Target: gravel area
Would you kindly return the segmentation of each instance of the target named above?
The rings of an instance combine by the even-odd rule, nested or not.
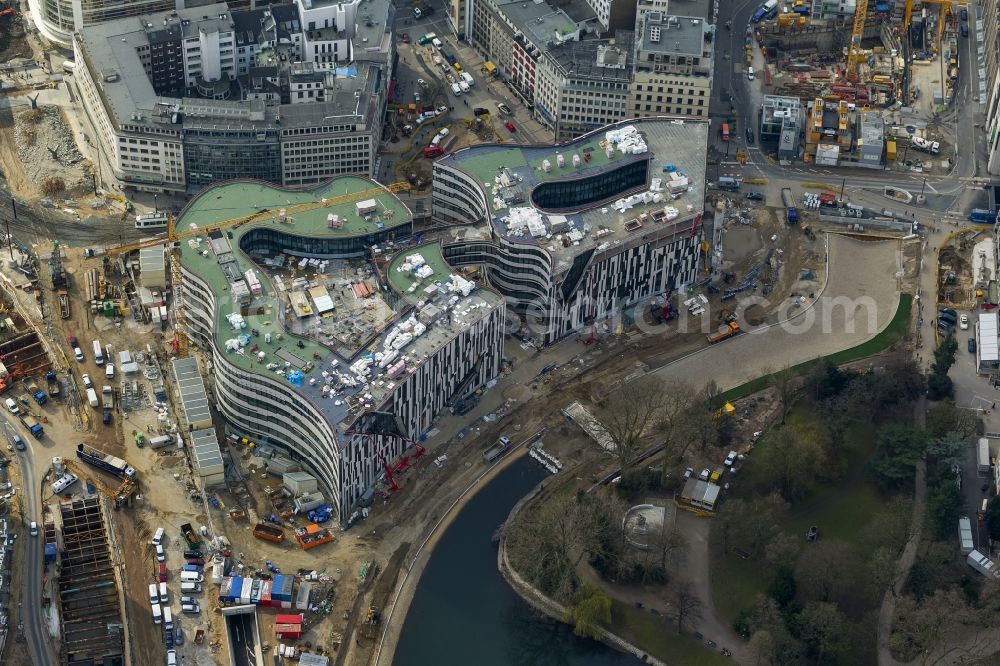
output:
[[[87,174],[86,163],[76,146],[72,132],[66,123],[59,108],[51,105],[32,109],[23,109],[16,112],[14,132],[16,140],[16,150],[26,177],[30,181],[40,184],[48,178],[60,178],[65,182],[66,194],[76,194],[90,191],[91,185]]]

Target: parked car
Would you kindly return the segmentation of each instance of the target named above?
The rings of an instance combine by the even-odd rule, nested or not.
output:
[[[166,556],[165,551],[162,545],[158,544],[155,546],[156,560],[159,562],[165,562]]]
[[[969,326],[969,318],[967,314],[961,314],[959,320],[959,328],[962,330],[968,330]]]
[[[967,8],[961,8],[960,11],[960,17],[962,21],[967,21],[968,19],[968,13]]]
[[[33,521],[30,524],[30,535],[34,537],[38,535],[39,532],[37,522]]]
[[[167,666],[177,666],[178,662],[177,659],[176,650],[170,649],[172,650],[167,650],[167,660],[166,662]]]
[[[691,478],[692,477],[694,473],[694,469],[690,467],[687,467],[683,475],[685,479]]]
[[[411,42],[410,37],[408,33],[405,32],[401,35],[403,43],[408,44]]]
[[[194,597],[188,596],[181,596],[181,605],[188,604],[197,604],[198,602]]]
[[[746,194],[746,199],[751,200],[759,201],[764,200],[764,194],[757,192],[750,192]]]
[[[182,604],[181,609],[183,613],[192,614],[196,614],[200,613],[200,608],[199,604],[195,603],[189,604]]]
[[[506,115],[512,115],[513,113],[507,105],[503,103],[497,103],[497,107],[500,112]]]
[[[85,388],[93,388],[93,383],[88,373],[84,373],[82,376],[82,380]]]
[[[185,550],[183,554],[185,558],[203,558],[203,553],[199,550]]]
[[[516,128],[514,124],[513,123],[509,121],[505,123],[505,126],[508,131],[512,133],[516,132]]]
[[[175,619],[175,627],[174,631],[175,637],[175,644],[179,646],[184,644],[184,633],[180,625],[178,620]]]
[[[968,353],[976,353],[976,342],[975,338],[969,338],[967,342]]]
[[[942,306],[938,308],[939,315],[949,315],[954,318],[957,318],[957,313],[954,309]]]
[[[752,128],[748,127],[747,129],[746,127],[746,135],[747,143],[749,144],[753,144],[754,142],[754,133]]]
[[[12,440],[16,450],[20,451],[24,451],[26,448],[25,443],[19,435],[14,435]]]
[[[160,582],[166,582],[168,579],[168,571],[167,567],[165,563],[160,563],[157,568],[158,580]]]

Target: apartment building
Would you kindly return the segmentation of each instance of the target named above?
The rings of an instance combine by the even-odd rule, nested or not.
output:
[[[709,9],[708,3],[693,3],[690,7],[700,15],[684,17],[663,14],[659,0],[638,3],[635,21],[629,29],[618,29],[611,38],[601,39],[593,34],[601,30],[600,18],[578,6],[482,0],[474,5],[472,44],[497,67],[498,76],[531,109],[536,119],[552,131],[557,141],[566,140],[629,117],[660,114],[708,117],[712,70],[711,28],[706,21]]]
[[[443,247],[445,258],[453,265],[482,265],[490,286],[506,298],[509,318],[520,323],[522,335],[548,345],[598,322],[613,327],[628,309],[650,303],[650,298],[695,282],[699,263],[708,126],[706,121],[663,118],[645,118],[620,122],[554,146],[477,145],[458,150],[434,162],[432,217],[443,224],[467,226]]]
[[[182,299],[190,339],[212,356],[217,407],[227,421],[227,429],[290,457],[316,476],[342,521],[348,521],[358,505],[371,503],[372,490],[385,467],[429,431],[442,412],[486,384],[501,372],[504,298],[452,272],[436,242],[417,245],[373,265],[369,249],[412,234],[412,214],[396,197],[372,180],[345,176],[311,190],[288,190],[256,182],[236,181],[213,186],[194,198],[181,213],[177,224],[204,228],[265,209],[270,213],[247,225],[208,232],[199,247],[182,249]],[[360,278],[344,282],[341,268]]]
[[[977,94],[980,102],[985,104],[986,119],[985,124],[987,150],[989,155],[988,170],[991,175],[1000,175],[1000,33],[1000,7],[1000,0],[987,0],[974,9],[970,7],[970,39],[974,33],[977,46],[978,76],[974,80],[974,94]]]
[[[290,186],[317,183],[340,174],[370,175],[379,143],[394,51],[389,0],[357,1],[353,4],[304,2],[231,12],[224,3],[102,23],[79,31],[73,40],[77,68],[73,80],[99,141],[98,146],[113,168],[104,170],[104,185],[153,192],[192,192],[219,180],[250,177]],[[336,39],[323,42],[324,30]]]

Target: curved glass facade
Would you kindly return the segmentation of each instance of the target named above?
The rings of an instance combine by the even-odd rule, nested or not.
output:
[[[247,254],[287,251],[320,257],[347,257],[367,255],[371,246],[383,244],[387,241],[411,235],[413,223],[409,221],[376,233],[361,236],[320,238],[299,236],[282,230],[269,227],[259,227],[249,230],[241,236],[239,243],[240,249]]]
[[[531,198],[533,205],[540,209],[549,210],[574,211],[592,207],[602,201],[619,198],[633,189],[646,187],[650,160],[644,159],[627,164],[613,170],[590,176],[573,179],[564,179],[540,184],[532,191]]]

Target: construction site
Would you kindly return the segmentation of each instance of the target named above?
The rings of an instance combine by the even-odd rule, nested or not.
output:
[[[797,157],[820,166],[850,165],[881,169],[886,167],[931,172],[947,170],[954,138],[944,132],[939,118],[954,101],[960,67],[975,69],[963,50],[960,64],[960,46],[970,40],[969,19],[964,3],[938,0],[902,0],[894,3],[860,0],[848,11],[834,4],[808,5],[802,0],[761,7],[745,30],[745,66],[759,68],[765,95],[758,123],[762,142],[777,141],[779,160]]]
[[[66,500],[59,504],[59,525],[61,529],[62,548],[58,568],[58,610],[61,621],[63,664],[124,663],[124,625],[112,549],[99,498],[92,496],[87,498]]]

